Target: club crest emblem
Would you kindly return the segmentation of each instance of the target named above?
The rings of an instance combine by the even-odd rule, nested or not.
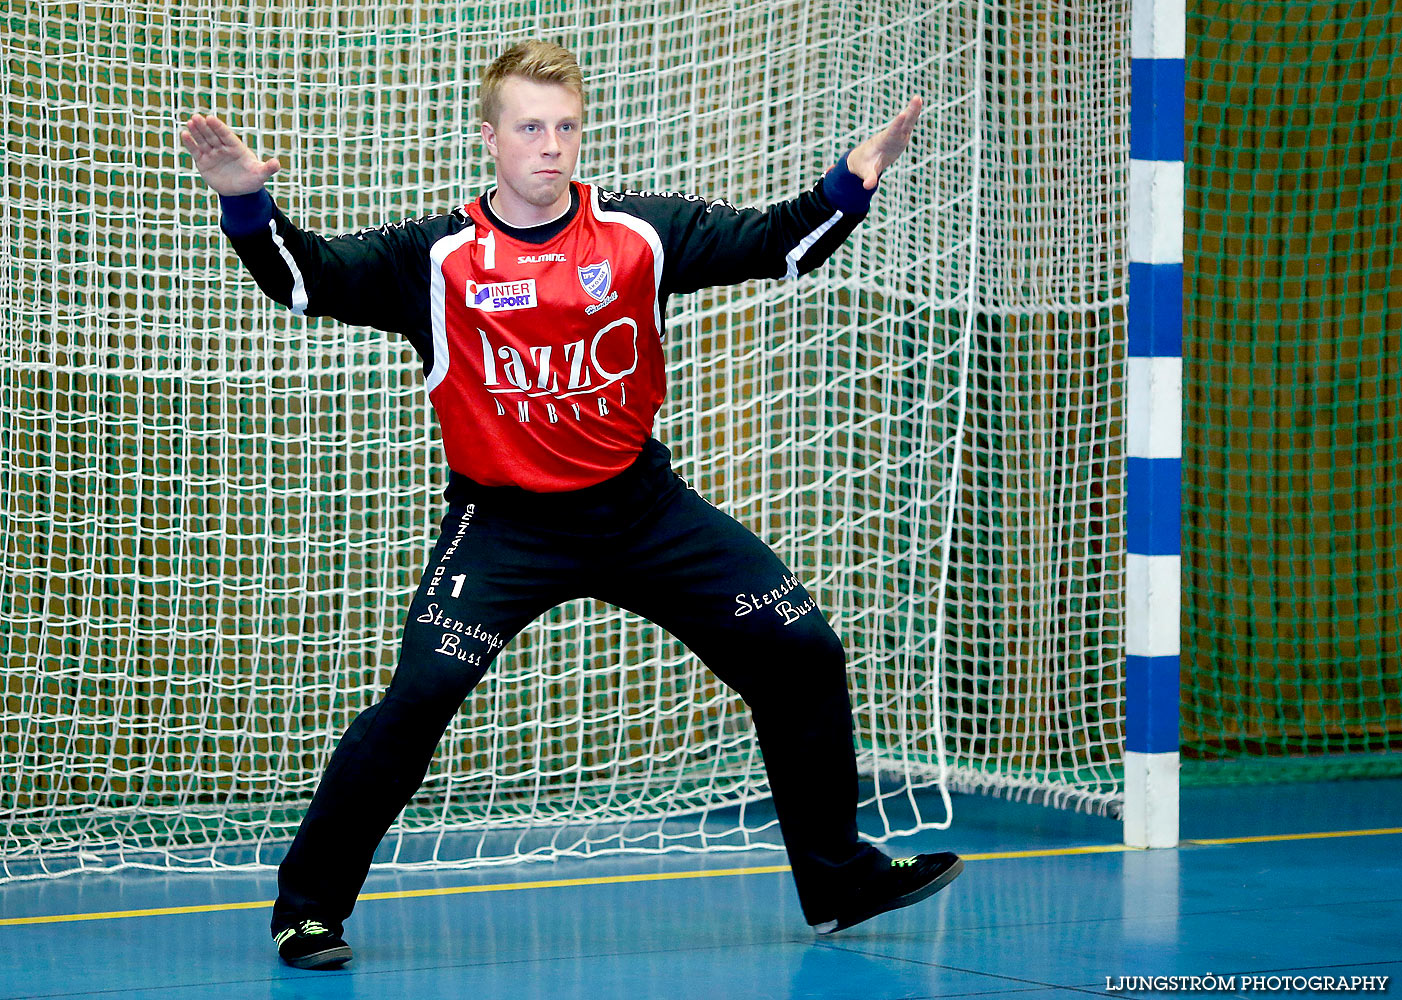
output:
[[[599,263],[577,268],[583,289],[595,300],[602,302],[609,291],[611,280],[611,266],[609,261],[606,259]]]

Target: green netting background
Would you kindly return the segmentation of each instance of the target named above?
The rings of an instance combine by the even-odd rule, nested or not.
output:
[[[1200,3],[1188,10],[1185,243],[1184,670],[1182,743],[1186,780],[1245,780],[1402,774],[1402,583],[1397,566],[1402,540],[1402,264],[1396,238],[1402,227],[1402,7],[1394,3]]]

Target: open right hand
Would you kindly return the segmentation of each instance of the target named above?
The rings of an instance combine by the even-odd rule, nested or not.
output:
[[[181,132],[181,141],[194,158],[195,165],[206,182],[220,195],[236,195],[253,193],[261,189],[269,178],[282,167],[276,157],[263,161],[217,116],[194,114]]]
[[[912,97],[907,106],[884,129],[855,148],[847,155],[847,166],[850,171],[863,179],[863,187],[868,190],[874,189],[883,170],[901,156],[908,144],[923,107],[923,100],[919,97]]]

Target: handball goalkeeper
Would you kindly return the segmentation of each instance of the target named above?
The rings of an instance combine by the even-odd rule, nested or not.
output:
[[[903,153],[921,110],[916,98],[884,129],[842,157],[811,189],[760,212],[688,195],[608,191],[574,179],[584,116],[582,75],[574,57],[560,46],[533,40],[513,47],[491,64],[481,84],[482,139],[495,164],[495,185],[462,208],[327,239],[299,229],[279,210],[264,186],[280,164],[259,158],[216,116],[192,115],[180,138],[202,176],[221,199],[223,231],[265,294],[301,315],[330,317],[405,335],[419,353],[449,466],[446,516],[405,623],[398,668],[381,700],[357,716],[339,743],[282,865],[271,927],[282,960],[301,968],[337,968],[352,956],[341,936],[380,840],[420,785],[446,726],[507,642],[534,619],[568,599],[592,597],[637,613],[678,637],[750,708],[803,913],[818,933],[829,933],[930,896],[958,876],[963,863],[951,852],[893,860],[857,837],[858,781],[843,646],[803,584],[755,534],[708,503],[672,471],[668,449],[652,435],[665,390],[663,343],[668,297],[755,278],[795,279],[821,265],[866,216],[880,173]]]

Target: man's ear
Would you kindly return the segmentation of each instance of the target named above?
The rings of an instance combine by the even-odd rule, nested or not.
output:
[[[481,136],[491,156],[496,157],[498,153],[495,136],[495,132],[491,123],[484,120],[481,126]]]

